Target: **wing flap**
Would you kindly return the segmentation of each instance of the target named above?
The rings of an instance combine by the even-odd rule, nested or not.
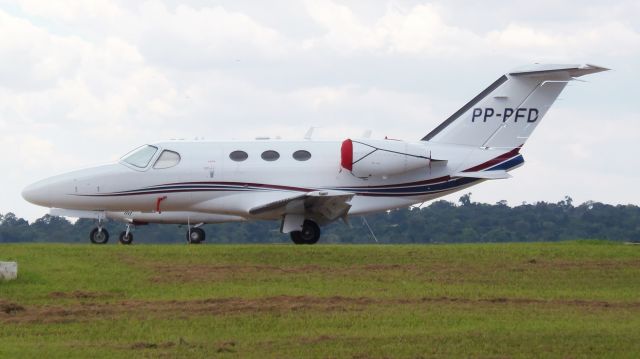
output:
[[[256,206],[249,210],[250,215],[262,216],[268,214],[286,215],[293,214],[299,214],[315,218],[323,222],[330,222],[346,215],[351,206],[350,202],[355,194],[348,192],[328,190],[322,191],[315,191],[297,195]]]
[[[254,215],[262,215],[262,214],[277,210],[277,209],[286,207],[290,203],[294,201],[304,199],[308,195],[304,194],[302,195],[298,195],[287,198],[282,199],[254,207],[249,210],[249,214]]]

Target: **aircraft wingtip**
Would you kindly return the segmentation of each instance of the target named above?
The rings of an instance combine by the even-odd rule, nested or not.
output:
[[[582,66],[585,69],[590,70],[593,72],[591,73],[599,72],[608,71],[612,69],[608,68],[592,64],[586,64]]]

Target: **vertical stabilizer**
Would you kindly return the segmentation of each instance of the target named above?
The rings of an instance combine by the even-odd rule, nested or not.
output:
[[[515,70],[502,76],[421,140],[440,143],[496,148],[513,148],[523,145],[569,81],[576,77],[607,70],[604,68],[592,65],[543,65],[537,64]]]

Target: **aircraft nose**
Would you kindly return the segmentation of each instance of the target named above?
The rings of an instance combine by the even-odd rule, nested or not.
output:
[[[42,181],[26,186],[28,187],[24,188],[21,194],[24,199],[30,203],[46,207],[50,207],[49,190]]]

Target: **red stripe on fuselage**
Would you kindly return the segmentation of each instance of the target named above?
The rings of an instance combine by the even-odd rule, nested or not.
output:
[[[462,172],[474,172],[483,170],[497,164],[505,161],[517,155],[522,146],[520,146],[510,151],[488,161],[468,169],[467,169]]]

